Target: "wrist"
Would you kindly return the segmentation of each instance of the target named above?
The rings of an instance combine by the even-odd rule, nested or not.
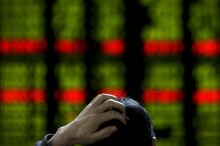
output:
[[[50,146],[58,146],[59,144],[57,142],[57,137],[56,139],[55,135],[48,141],[49,145]],[[62,146],[61,144],[60,146]]]
[[[65,127],[60,127],[55,134],[48,142],[50,145],[51,146],[71,146],[76,144],[74,138],[73,140],[72,135],[72,133],[70,137],[70,134],[66,134],[68,133],[67,127],[63,126]]]
[[[53,136],[55,134],[47,134],[40,143],[41,144],[35,144],[37,145],[46,146],[50,146],[49,141]]]
[[[66,146],[65,142],[64,144],[65,140],[65,139],[62,138],[62,132],[63,134],[62,130],[62,126],[61,128],[59,128],[55,134],[48,142],[50,146]]]

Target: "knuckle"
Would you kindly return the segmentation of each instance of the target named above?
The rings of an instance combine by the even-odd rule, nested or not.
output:
[[[106,97],[107,98],[117,98],[117,97],[111,94],[103,93],[101,95]]]
[[[108,104],[113,104],[114,102],[114,100],[113,99],[109,99],[105,102]]]
[[[103,97],[104,95],[104,93],[102,93],[97,96],[99,97]]]

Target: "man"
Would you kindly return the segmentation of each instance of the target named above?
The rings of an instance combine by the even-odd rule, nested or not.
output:
[[[72,146],[76,144],[85,145],[97,146],[101,145],[105,146],[112,145],[128,145],[125,143],[136,146],[142,146],[141,144],[146,144],[144,146],[156,146],[155,136],[150,118],[147,112],[135,101],[129,98],[119,99],[113,95],[105,94],[100,94],[91,101],[77,117],[76,119],[64,126],[58,129],[56,133],[47,135],[43,140],[36,143],[35,146]]]

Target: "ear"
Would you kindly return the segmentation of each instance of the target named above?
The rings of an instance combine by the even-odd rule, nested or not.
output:
[[[156,137],[152,137],[152,146],[156,146]]]

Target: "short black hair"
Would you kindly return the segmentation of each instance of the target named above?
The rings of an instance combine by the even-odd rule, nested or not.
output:
[[[125,114],[127,124],[125,125],[124,125],[120,122],[116,120],[112,120],[105,123],[99,128],[102,128],[110,125],[114,125],[117,126],[118,130],[111,136],[96,143],[91,145],[92,146],[151,146],[152,142],[152,137],[155,137],[155,134],[153,128],[152,122],[149,114],[140,104],[140,103],[132,99],[133,98],[123,97],[125,98],[120,98],[119,101],[125,105],[126,115]]]

